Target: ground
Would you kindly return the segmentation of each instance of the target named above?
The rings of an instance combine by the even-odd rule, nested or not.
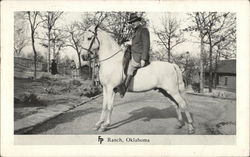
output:
[[[14,80],[14,120],[16,121],[20,119],[24,118],[43,110],[49,107],[60,105],[72,106],[72,104],[78,104],[82,102],[87,99],[87,95],[90,91],[91,85],[90,81],[83,81],[79,79],[78,80],[67,77],[46,75],[35,80],[31,78],[19,78],[15,77]]]
[[[90,101],[87,96],[89,83],[88,81],[76,80],[70,78],[58,76],[46,76],[35,80],[27,78],[15,78],[14,87],[15,100],[14,110],[15,130],[21,130],[25,124],[25,127],[32,126],[25,134],[99,134],[101,133],[93,130],[94,125],[98,120],[101,112],[102,102],[102,96]],[[112,115],[112,124],[104,134],[187,134],[186,126],[181,129],[175,129],[175,125],[177,121],[177,117],[175,109],[166,97],[155,91],[151,91],[143,93],[127,93],[123,99],[116,95],[113,114]],[[236,134],[236,103],[235,99],[226,98],[222,99],[210,94],[204,96],[188,91],[187,97],[189,104],[189,108],[192,114],[194,120],[195,134]],[[37,118],[39,125],[34,125]],[[51,115],[56,116],[55,118],[50,118]],[[59,113],[63,110],[62,114]]]
[[[117,96],[115,101],[114,110],[112,116],[112,124],[107,131],[103,132],[102,134],[181,134],[187,134],[186,127],[179,129],[175,129],[175,125],[177,121],[175,109],[169,102],[169,100],[159,93],[153,91],[145,93],[129,93],[122,99]],[[195,134],[235,134],[235,110],[236,112],[235,100],[230,100],[192,95],[187,95],[191,106],[189,106],[194,120]],[[45,123],[33,129],[29,134],[101,134],[100,132],[93,130],[94,124],[98,121],[101,111],[102,97],[99,98],[76,108]]]

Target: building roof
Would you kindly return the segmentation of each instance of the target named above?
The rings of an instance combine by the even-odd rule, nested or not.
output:
[[[218,64],[218,66],[216,72],[219,73],[225,73],[236,74],[236,59],[231,59],[229,60],[221,60]]]

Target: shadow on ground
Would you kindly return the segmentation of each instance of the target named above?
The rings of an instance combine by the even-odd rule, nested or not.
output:
[[[71,122],[75,119],[79,117],[87,115],[91,113],[99,111],[100,109],[92,107],[82,110],[78,110],[74,112],[67,112],[54,118],[49,121],[47,121],[41,125],[43,126],[41,128],[40,125],[36,127],[29,132],[25,133],[28,134],[39,134],[46,131],[54,128],[58,125],[64,123]]]
[[[170,106],[170,107],[162,109],[160,109],[152,107],[143,107],[139,109],[137,109],[129,113],[131,115],[128,118],[112,124],[108,129],[107,127],[107,131],[112,129],[117,128],[123,125],[130,123],[134,121],[140,120],[145,121],[149,121],[153,119],[162,119],[177,118],[177,116],[176,111],[174,106]],[[183,114],[182,113],[183,119],[186,123],[187,120],[186,116]]]

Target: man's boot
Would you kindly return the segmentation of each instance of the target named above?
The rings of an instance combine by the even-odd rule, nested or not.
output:
[[[120,97],[123,98],[126,92],[130,82],[133,77],[132,75],[127,75],[127,76],[124,83],[121,85],[120,92]]]

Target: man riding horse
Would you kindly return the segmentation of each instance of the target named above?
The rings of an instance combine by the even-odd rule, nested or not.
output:
[[[142,18],[137,16],[137,14],[136,13],[132,13],[130,16],[128,23],[132,25],[132,27],[134,30],[134,34],[132,38],[131,53],[131,59],[129,62],[127,73],[125,80],[120,86],[119,91],[121,97],[123,98],[126,92],[130,82],[133,77],[134,76],[137,69],[146,66],[148,63],[149,65],[149,60],[150,40],[150,35],[148,29],[142,25]]]
[[[149,60],[149,55],[150,39],[148,29],[143,27],[141,23],[142,19],[135,14],[131,14],[130,19],[128,22],[132,24],[133,28],[135,29],[135,33],[132,39],[132,44],[131,48],[132,58],[129,63],[128,71],[126,77],[124,75],[124,54],[126,54],[110,34],[98,27],[98,25],[90,27],[84,34],[83,46],[86,51],[81,52],[83,56],[88,56],[92,54],[96,57],[98,57],[100,66],[99,75],[100,81],[103,87],[103,98],[102,111],[99,119],[95,125],[95,130],[105,131],[111,124],[111,116],[114,106],[115,88],[119,89],[122,97],[123,97],[127,90],[131,92],[144,92],[150,90],[156,89],[171,100],[171,102],[176,109],[178,121],[177,122],[177,128],[182,128],[185,124],[182,115],[184,111],[187,119],[187,125],[188,133],[190,134],[194,133],[193,120],[188,108],[188,104],[186,100],[184,83],[183,82],[182,73],[179,67],[175,64],[159,61],[151,62],[148,66],[144,67]],[[133,77],[133,85],[129,85],[129,84]],[[125,77],[125,81],[123,83],[123,78]],[[145,68],[138,69],[138,68],[143,67]],[[136,70],[136,75],[134,75]]]

